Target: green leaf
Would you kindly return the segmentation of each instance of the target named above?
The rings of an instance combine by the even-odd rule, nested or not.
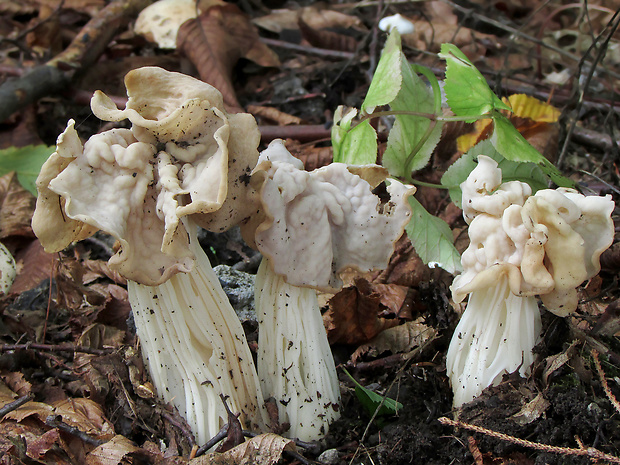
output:
[[[361,111],[372,113],[377,106],[390,105],[392,111],[403,112],[405,111],[423,113],[434,116],[440,112],[440,108],[437,104],[440,100],[440,95],[433,92],[416,74],[402,52],[400,35],[393,29],[387,40]],[[395,122],[389,134],[387,146],[383,158],[383,164],[393,176],[410,179],[412,171],[418,170],[426,165],[441,135],[442,124],[427,117],[400,114],[395,116]]]
[[[549,179],[540,166],[534,163],[526,162],[516,162],[508,160],[501,155],[493,146],[490,140],[487,139],[474,146],[465,154],[458,159],[442,176],[441,183],[448,188],[452,201],[461,208],[462,193],[460,188],[460,184],[465,181],[471,172],[477,165],[476,160],[479,154],[486,155],[498,162],[498,166],[502,171],[502,182],[514,181],[515,180],[525,182],[530,185],[533,193],[541,189],[547,188]]]
[[[480,116],[485,115],[496,109],[510,110],[510,107],[500,100],[491,89],[483,76],[468,58],[454,44],[442,44],[439,56],[446,60],[446,77],[444,89],[449,106],[456,116],[473,117],[467,122],[472,122]]]
[[[498,112],[494,112],[492,116],[494,124],[494,129],[490,141],[499,153],[509,160],[519,162],[529,162],[537,164],[545,174],[550,177],[553,182],[562,187],[570,187],[574,186],[573,181],[561,175],[558,169],[532,146],[519,132],[505,116]]]
[[[422,116],[404,115],[396,115],[394,124],[388,136],[388,143],[383,158],[383,164],[393,176],[410,179],[411,173],[425,167],[431,155],[441,136],[442,123]],[[396,97],[390,104],[391,109],[397,111],[414,111],[435,116],[440,109],[436,109],[436,100],[432,89],[427,86],[414,72],[403,54],[401,53],[400,67],[402,79],[402,88]]]
[[[453,244],[453,237],[451,229],[446,222],[432,215],[411,195],[409,201],[412,211],[412,217],[406,228],[407,234],[420,258],[427,264],[435,264],[451,273],[455,273],[462,270],[459,254]]]
[[[351,129],[352,120],[357,114],[357,109],[349,109],[345,114],[345,106],[339,106],[334,114],[334,123],[332,127],[331,135],[333,151],[333,161],[355,165],[361,165],[375,163],[377,155],[377,136],[375,131],[368,121],[364,121]]]
[[[393,415],[403,408],[402,404],[391,398],[382,396],[362,386],[344,367],[343,370],[348,377],[354,382],[356,396],[364,408],[370,416],[374,415],[378,407],[379,409],[376,416]]]
[[[43,164],[55,150],[55,147],[51,147],[44,145],[31,145],[20,148],[12,147],[0,151],[0,177],[10,172],[15,171],[19,182],[24,188],[36,196],[37,192],[35,182]]]
[[[363,112],[372,113],[377,106],[387,105],[393,101],[401,90],[402,78],[401,72],[402,62],[401,39],[399,34],[394,28],[389,35],[383,50],[365,99],[361,107]]]

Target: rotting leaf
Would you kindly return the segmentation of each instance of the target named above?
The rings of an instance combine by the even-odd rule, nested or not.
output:
[[[86,465],[117,465],[122,462],[124,463],[124,458],[130,454],[141,450],[135,444],[125,437],[120,435],[116,435],[107,442],[97,447],[86,456]]]
[[[379,334],[369,342],[358,347],[351,357],[352,362],[355,364],[360,357],[370,351],[380,354],[386,351],[392,352],[393,354],[410,351],[415,348],[421,346],[436,335],[436,329],[423,323],[423,317],[392,328],[387,329]]]
[[[360,344],[368,341],[385,329],[398,325],[399,320],[382,318],[377,315],[384,309],[381,303],[381,296],[368,286],[364,286],[364,281],[359,281],[356,286],[345,288],[332,297],[329,302],[329,309],[324,316],[328,337],[331,343]]]
[[[36,199],[20,184],[15,173],[13,172],[5,175],[0,178],[0,184],[2,193],[1,197],[0,214],[0,238],[4,238],[10,236],[22,236],[33,237],[31,222],[34,211]]]
[[[244,13],[236,6],[232,4],[211,6],[197,18],[185,22],[178,31],[177,42],[177,48],[183,51],[192,62],[198,71],[201,79],[217,88],[222,94],[226,105],[232,109],[240,109],[232,81],[232,72],[235,65],[240,58],[246,58],[262,66],[279,66],[279,61],[275,53],[262,43],[255,28]]]
[[[284,451],[296,451],[295,443],[291,440],[272,433],[265,433],[257,436],[224,453],[213,453],[190,460],[189,465],[224,465],[243,464],[266,465],[273,465],[279,461]]]
[[[303,38],[310,44],[315,47],[331,50],[350,52],[355,52],[358,45],[358,40],[351,36],[350,36],[325,29],[323,25],[321,29],[314,28],[306,23],[300,15],[298,21],[298,25]]]
[[[54,266],[54,262],[55,254],[46,253],[38,240],[33,240],[24,248],[19,251],[15,257],[18,273],[10,291],[19,294],[35,288],[44,280],[49,280],[55,277]]]
[[[525,405],[524,405],[520,411],[510,417],[517,423],[522,426],[531,423],[540,417],[547,409],[550,405],[550,402],[545,399],[542,393],[538,393],[535,398],[530,401]]]

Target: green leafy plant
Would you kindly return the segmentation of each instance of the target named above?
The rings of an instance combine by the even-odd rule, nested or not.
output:
[[[570,180],[562,176],[555,166],[527,142],[502,112],[512,110],[491,89],[481,73],[455,45],[443,44],[438,55],[446,61],[446,77],[442,89],[435,75],[423,66],[410,64],[403,53],[399,33],[393,29],[387,40],[361,110],[339,107],[335,113],[332,137],[334,161],[357,165],[373,163],[377,160],[377,133],[370,123],[373,118],[389,116],[394,118],[381,162],[391,176],[416,184],[413,174],[426,166],[441,136],[442,125],[449,121],[473,122],[479,119],[492,119],[493,131],[490,138],[475,146],[456,162],[442,177],[442,186],[448,189],[452,200],[460,206],[460,185],[474,167],[476,155],[485,154],[499,162],[506,180],[517,179],[530,183],[534,191],[546,187],[550,180],[560,186],[567,187],[574,185]],[[436,264],[453,273],[460,270],[460,256],[454,247],[451,230],[444,221],[430,214],[415,198],[411,197],[412,219],[406,229],[408,235],[418,254],[425,263]],[[443,94],[452,115],[444,115]],[[376,111],[378,107],[390,109]]]
[[[55,147],[51,147],[44,145],[31,145],[23,147],[11,147],[0,151],[0,177],[10,172],[16,172],[18,180],[24,188],[36,196],[37,192],[35,182],[43,164],[55,150]]]
[[[403,405],[399,402],[393,399],[376,393],[364,387],[345,369],[343,369],[346,375],[352,380],[355,385],[355,392],[356,396],[368,414],[374,416],[376,411],[376,416],[381,416],[394,415],[403,408]]]

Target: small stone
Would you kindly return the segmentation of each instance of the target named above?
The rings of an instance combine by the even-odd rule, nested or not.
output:
[[[328,449],[321,453],[318,458],[318,462],[328,465],[336,465],[340,460],[338,451],[335,449]]]

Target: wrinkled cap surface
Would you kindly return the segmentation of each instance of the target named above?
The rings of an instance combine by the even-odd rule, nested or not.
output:
[[[188,248],[188,236],[181,219],[189,215],[214,230],[223,230],[233,225],[248,208],[244,190],[258,155],[256,148],[260,137],[254,119],[248,115],[229,115],[224,112],[221,96],[217,90],[204,82],[159,68],[143,68],[130,72],[126,77],[129,99],[126,110],[119,110],[103,93],[96,93],[91,103],[94,113],[104,119],[115,121],[128,118],[133,124],[131,129],[114,129],[91,137],[82,147],[72,124],[59,139],[58,150],[46,163],[37,182],[40,195],[32,225],[46,250],[57,251],[99,228],[115,236],[122,247],[109,263],[129,279],[145,284],[159,284],[175,273],[190,271],[193,261]],[[217,212],[223,205],[227,205],[224,213]]]
[[[344,164],[335,163],[311,172],[304,171],[302,163],[288,152],[280,140],[275,140],[261,154],[252,180],[257,186],[264,214],[263,221],[255,228],[255,242],[257,247],[273,264],[274,272],[283,276],[289,284],[320,289],[337,289],[343,284],[338,274],[348,267],[365,271],[385,267],[393,251],[394,242],[400,237],[411,214],[406,198],[413,193],[414,189],[392,180],[387,189],[391,197],[387,203],[383,203],[372,193],[370,184],[357,174],[353,174]],[[376,181],[376,168],[368,168],[369,175]]]
[[[599,259],[601,254],[613,241],[614,230],[611,214],[615,206],[610,196],[585,196],[571,189],[541,190],[532,196],[527,184],[514,181],[498,185],[493,191],[480,188],[480,173],[474,174],[475,169],[463,184],[464,215],[469,215],[469,227],[470,245],[462,255],[463,273],[455,278],[452,287],[454,299],[459,302],[471,291],[493,286],[501,275],[508,276],[512,294],[523,296],[540,295],[547,309],[561,316],[565,316],[576,309],[577,303],[576,287],[599,272],[600,268]],[[487,157],[479,156],[479,162],[488,169],[497,168],[496,162]],[[465,205],[475,206],[466,211]]]

